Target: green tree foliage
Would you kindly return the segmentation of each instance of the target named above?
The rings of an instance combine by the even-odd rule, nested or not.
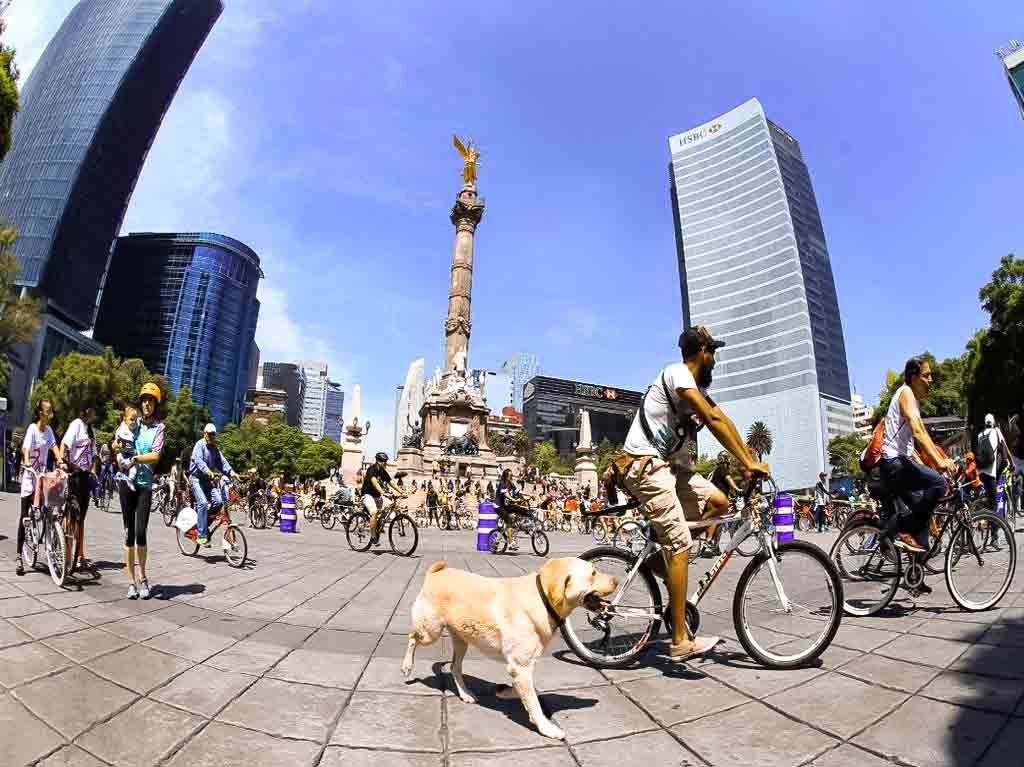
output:
[[[863,477],[863,473],[860,469],[859,462],[860,455],[866,446],[867,440],[859,434],[852,434],[833,438],[828,442],[828,451],[829,461],[836,474],[852,476],[859,479]]]
[[[593,458],[597,468],[598,475],[601,476],[607,468],[610,458],[619,447],[611,442],[608,437],[604,437],[594,451]]]
[[[931,352],[925,351],[920,355],[929,362],[933,373],[933,384],[928,398],[918,404],[922,417],[958,416],[962,417],[966,414],[964,394],[964,376],[968,365],[967,356],[951,357],[939,363]],[[903,373],[889,370],[886,377],[886,385],[879,395],[879,404],[875,409],[873,422],[877,423],[887,412],[892,399],[897,389],[904,384]]]
[[[757,457],[759,461],[763,460],[764,456],[769,455],[773,447],[773,436],[768,426],[763,421],[756,421],[751,426],[748,431],[746,439],[747,446]]]
[[[39,304],[35,299],[21,295],[21,289],[15,283],[20,271],[20,265],[11,250],[17,236],[16,230],[7,226],[0,229],[0,396],[6,396],[8,391],[10,372],[9,354],[13,347],[31,340],[39,326]],[[0,66],[2,66],[2,49],[0,49]]]
[[[177,458],[182,458],[182,467],[187,468],[190,455],[195,444],[201,437],[204,426],[211,418],[206,407],[194,402],[189,386],[182,386],[171,403],[163,409],[165,429],[165,444],[158,470],[165,470],[171,466]],[[233,463],[229,456],[229,462]]]
[[[549,474],[558,462],[558,453],[552,441],[547,440],[538,443],[533,446],[531,463],[535,466],[542,475]]]
[[[702,453],[693,464],[694,471],[702,476],[707,477],[714,469],[716,465],[716,460],[713,458]]]
[[[0,40],[0,161],[10,149],[13,120],[20,107],[19,95],[17,85],[19,73],[14,62],[15,49],[4,44]],[[6,25],[4,19],[0,16],[0,39],[4,36]],[[4,12],[9,4],[9,0],[0,0],[0,14]]]
[[[528,451],[529,443],[528,435],[525,429],[521,427],[512,433],[512,440],[515,450],[516,455],[522,457],[526,455]]]
[[[298,458],[297,467],[300,476],[311,477],[318,479],[326,478],[332,469],[340,464],[343,452],[342,446],[325,436],[318,440],[307,439],[307,443]]]

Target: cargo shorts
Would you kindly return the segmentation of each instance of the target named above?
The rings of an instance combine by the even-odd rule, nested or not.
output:
[[[715,486],[699,474],[685,468],[675,466],[656,457],[636,457],[623,479],[628,491],[643,504],[642,510],[650,521],[660,543],[672,555],[688,550],[692,545],[692,538],[686,520],[697,521],[701,519],[708,500],[716,490]]]

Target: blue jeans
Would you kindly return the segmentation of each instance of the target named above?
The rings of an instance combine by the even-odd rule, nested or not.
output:
[[[932,513],[945,492],[946,485],[942,475],[932,469],[917,463],[903,456],[882,460],[879,465],[881,478],[885,491],[890,495],[899,497],[909,510],[909,514],[902,515],[897,514],[885,522],[885,526],[888,531],[905,532],[915,537],[921,545],[927,547],[928,543],[928,526]]]
[[[219,488],[215,488],[210,480],[204,477],[193,476],[189,479],[196,506],[197,522],[197,533],[199,537],[208,537],[208,513],[211,505],[219,506],[223,504]]]

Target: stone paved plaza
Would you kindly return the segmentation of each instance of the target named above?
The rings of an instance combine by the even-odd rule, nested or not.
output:
[[[821,667],[775,673],[753,665],[731,635],[730,600],[743,560],[731,563],[702,606],[705,629],[730,637],[714,656],[684,666],[667,664],[659,644],[636,669],[601,673],[579,664],[558,640],[535,674],[542,704],[568,735],[565,743],[546,740],[533,731],[520,704],[494,698],[495,684],[508,682],[504,669],[471,650],[465,664],[468,684],[480,702],[466,706],[453,696],[447,639],[419,651],[413,680],[399,674],[411,607],[426,567],[440,558],[485,575],[515,575],[535,570],[541,561],[531,555],[493,557],[474,552],[475,533],[424,532],[415,558],[351,553],[342,532],[303,522],[297,535],[247,530],[251,563],[234,571],[216,553],[189,559],[178,552],[172,531],[154,517],[149,528],[154,600],[128,602],[121,561],[120,515],[91,510],[89,517],[89,555],[98,562],[100,577],[60,590],[42,570],[16,578],[13,560],[17,497],[0,500],[0,614],[0,766],[89,767],[323,765],[454,765],[664,765],[874,767],[889,764],[953,767],[1019,765],[1024,761],[1024,597],[1019,576],[1000,610],[971,615],[956,610],[939,578],[930,579],[936,593],[915,603],[906,598],[883,617],[845,620]],[[578,553],[591,544],[584,536],[556,533],[550,555]]]

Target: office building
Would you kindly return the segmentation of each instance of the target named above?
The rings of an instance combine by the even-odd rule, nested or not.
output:
[[[141,357],[149,370],[165,374],[174,390],[188,385],[195,401],[206,406],[219,427],[240,419],[250,381],[250,362],[259,310],[256,294],[259,279],[263,276],[258,255],[246,245],[228,236],[210,233],[170,234],[143,233],[117,238],[105,288],[97,315],[94,336],[98,342],[112,346],[120,357]]]
[[[342,440],[344,416],[344,391],[341,384],[328,380],[326,388],[325,414],[323,428],[323,435],[340,444]]]
[[[46,372],[43,363],[55,355],[43,352],[44,346],[89,346],[78,333],[93,326],[103,276],[144,159],[178,87],[224,6],[220,0],[83,0],[74,7],[44,51],[21,92],[21,107],[13,125],[11,148],[0,167],[0,220],[9,221],[19,232],[13,250],[22,268],[17,282],[43,300],[45,314],[57,318],[57,324],[44,320],[35,341],[15,351],[10,389],[13,418],[22,420],[31,383]],[[72,328],[74,336],[61,332],[60,327]]]
[[[733,110],[669,139],[671,190],[678,254],[684,326],[703,325],[728,344],[718,354],[712,393],[744,434],[754,421],[764,421],[773,433],[775,448],[767,458],[782,489],[810,487],[827,463],[828,437],[853,431],[848,373],[840,315],[827,246],[808,171],[797,139],[768,119],[758,100],[752,99]],[[706,429],[699,436],[698,452],[712,456],[722,449]]]
[[[264,424],[272,417],[278,417],[285,418],[287,413],[287,403],[288,397],[287,392],[278,389],[250,388],[247,393],[245,405],[245,416],[251,415]]]
[[[269,389],[276,389],[285,391],[287,395],[286,411],[285,415],[288,425],[297,427],[301,418],[302,404],[302,378],[301,369],[294,363],[266,362],[262,366],[262,387]]]
[[[518,411],[523,412],[524,408],[524,388],[530,380],[541,373],[541,364],[537,355],[524,352],[516,352],[502,366],[501,371],[509,377],[511,384],[511,395],[513,407]],[[509,403],[503,402],[498,410]]]
[[[854,426],[854,431],[865,438],[869,438],[873,429],[873,425],[874,407],[865,403],[862,395],[854,391],[851,397],[851,407]]]
[[[1001,62],[1012,92],[1017,102],[1022,118],[1024,118],[1024,47],[1019,40],[1011,40],[1007,46],[998,50],[997,55]]]
[[[248,388],[253,388],[257,387],[260,370],[260,349],[254,340],[249,355]]]
[[[624,443],[634,413],[642,401],[643,393],[611,387],[541,376],[536,376],[525,385],[523,418],[530,444],[551,439],[562,458],[574,457],[579,431],[581,409],[589,410],[593,445],[598,445],[606,437],[613,445],[620,446]]]
[[[327,362],[305,362],[298,363],[303,377],[303,384],[302,407],[300,419],[300,429],[306,434],[314,439],[322,438],[326,414],[327,380]]]

